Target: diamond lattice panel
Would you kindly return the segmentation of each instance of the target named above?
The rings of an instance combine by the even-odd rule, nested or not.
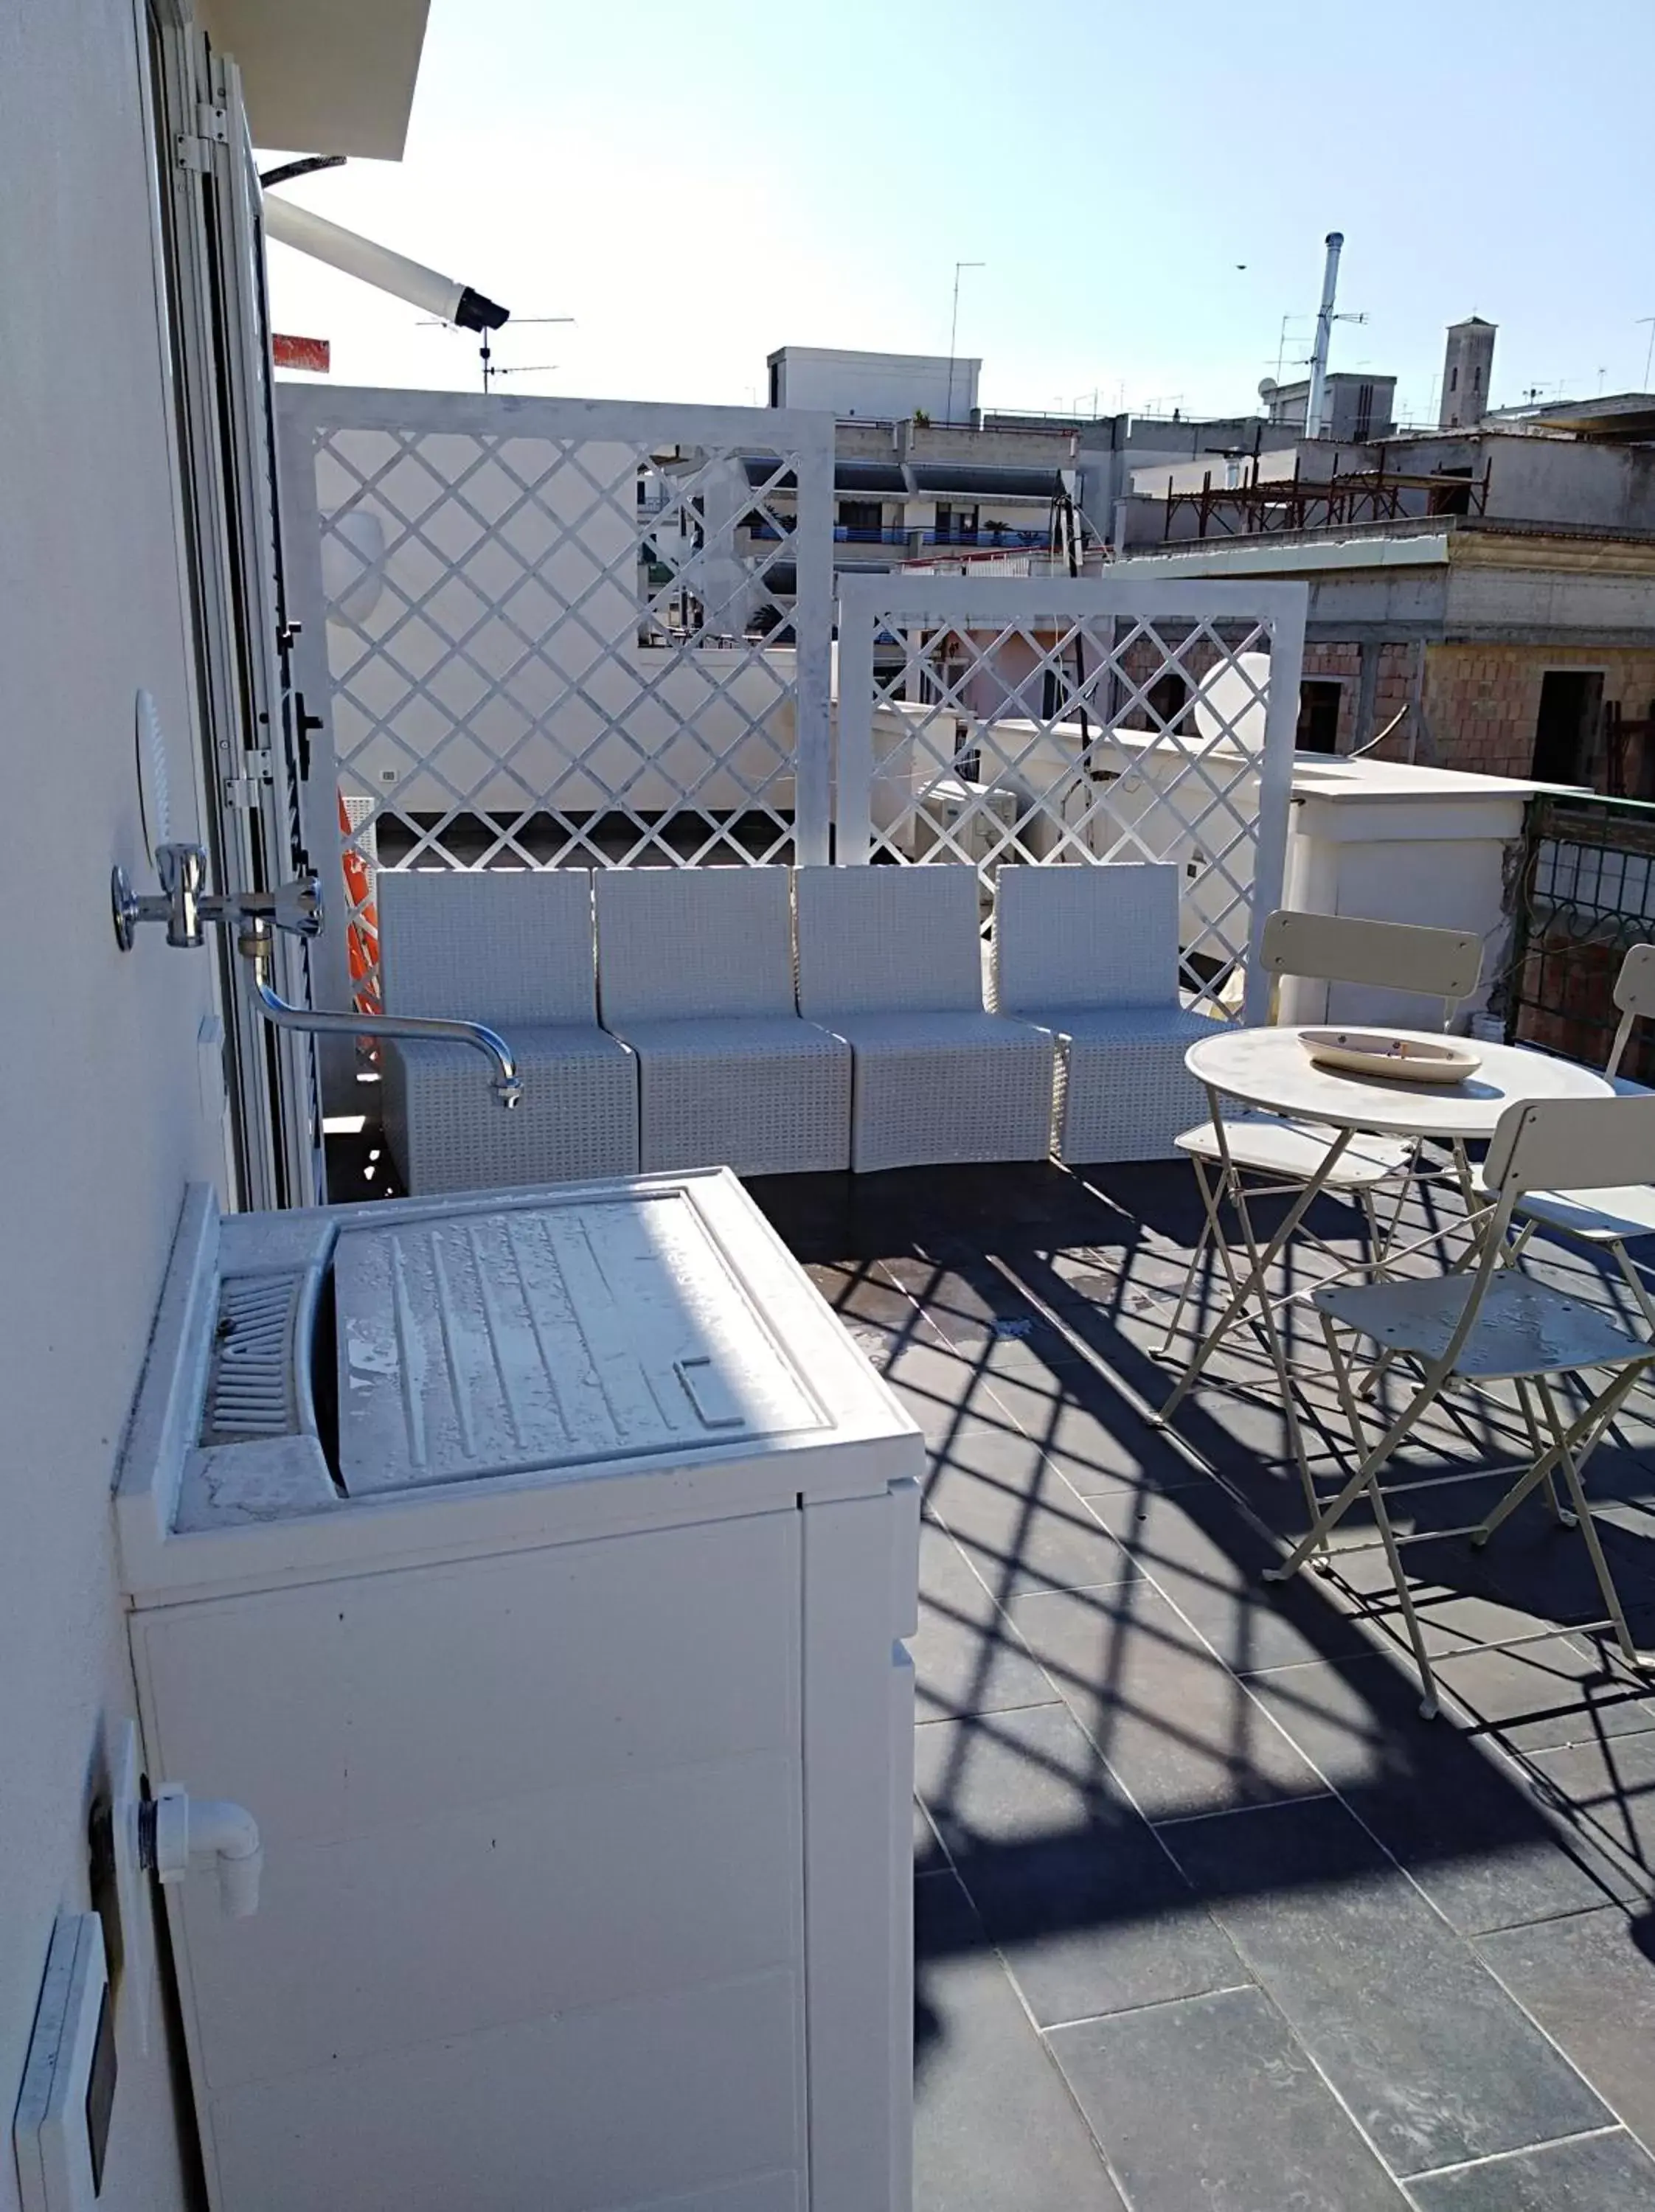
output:
[[[332,393],[287,406],[283,435],[308,437],[335,769],[351,817],[346,848],[387,865],[467,867],[782,862],[827,854],[831,430],[781,413],[468,399],[448,394]],[[348,921],[364,919],[352,895]]]
[[[1155,860],[1177,863],[1185,876],[1181,932],[1185,988],[1212,1011],[1234,1010],[1260,915],[1279,901],[1302,637],[1303,586],[1128,586],[1110,578],[1054,582],[916,577],[849,579],[842,588],[840,848],[845,856],[904,862],[962,861],[988,878],[1006,863]]]

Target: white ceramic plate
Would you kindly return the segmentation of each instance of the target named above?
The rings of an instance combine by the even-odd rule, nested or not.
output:
[[[1460,1039],[1423,1040],[1381,1031],[1311,1028],[1301,1032],[1301,1042],[1312,1063],[1323,1068],[1392,1080],[1448,1087],[1466,1079],[1480,1066],[1482,1055]]]

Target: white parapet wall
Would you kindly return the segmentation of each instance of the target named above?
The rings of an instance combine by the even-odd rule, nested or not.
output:
[[[1530,800],[1556,786],[1386,762],[1300,755],[1294,759],[1283,904],[1299,910],[1474,930],[1485,945],[1482,987],[1458,1012],[1458,1027],[1486,1006],[1508,956],[1512,920],[1509,887]],[[1191,942],[1226,889],[1205,869],[1223,823],[1210,820],[1192,834],[1182,824],[1174,784],[1187,765],[1185,751],[1143,730],[1092,728],[1007,720],[972,726],[977,783],[1013,792],[1025,813],[1017,842],[1031,859],[1057,856],[1063,825],[1097,823],[1118,860],[1132,857],[1118,845],[1123,823],[1141,834],[1146,850],[1183,865],[1186,880],[1182,936]],[[1420,1004],[1405,994],[1290,980],[1282,988],[1281,1018],[1417,1022]],[[914,747],[893,742],[905,711],[885,708],[879,709],[881,769],[873,784],[872,813],[877,828],[908,817],[926,780],[917,775]],[[1250,882],[1250,852],[1243,840],[1225,857],[1227,872]],[[1095,813],[1098,781],[1110,784],[1108,817]],[[1233,794],[1238,814],[1245,816],[1250,798],[1244,778]],[[1240,751],[1221,746],[1220,756],[1241,762]]]
[[[1296,765],[1285,888],[1286,904],[1301,910],[1476,931],[1484,944],[1482,984],[1476,996],[1458,1011],[1457,1027],[1485,1007],[1508,959],[1512,933],[1511,863],[1522,839],[1528,801],[1556,786],[1378,761],[1304,756]],[[1296,980],[1283,987],[1281,1013],[1285,1020],[1419,1021],[1419,1001],[1404,994],[1350,986],[1329,987]]]

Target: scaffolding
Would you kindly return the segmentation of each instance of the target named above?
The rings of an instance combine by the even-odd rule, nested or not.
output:
[[[1163,541],[1173,539],[1175,520],[1187,509],[1196,519],[1195,537],[1269,534],[1431,515],[1482,515],[1486,512],[1492,464],[1486,463],[1480,479],[1469,471],[1421,474],[1387,470],[1382,453],[1377,467],[1340,471],[1336,453],[1329,476],[1305,478],[1300,456],[1296,456],[1291,477],[1264,477],[1256,455],[1239,485],[1214,485],[1208,469],[1198,490],[1179,490],[1168,477]]]

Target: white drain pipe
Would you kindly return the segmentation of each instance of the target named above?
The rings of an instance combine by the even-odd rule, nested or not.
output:
[[[263,1860],[261,1838],[256,1820],[244,1807],[228,1801],[192,1799],[181,1785],[162,1784],[147,1810],[153,1824],[145,1863],[153,1867],[163,1885],[182,1881],[192,1861],[214,1861],[218,1873],[221,1908],[227,1918],[244,1918],[257,1911]]]
[[[1340,258],[1344,234],[1335,232],[1328,234],[1325,241],[1327,251],[1323,284],[1312,352],[1304,435],[1309,440],[1321,435],[1325,404],[1325,387]]]

